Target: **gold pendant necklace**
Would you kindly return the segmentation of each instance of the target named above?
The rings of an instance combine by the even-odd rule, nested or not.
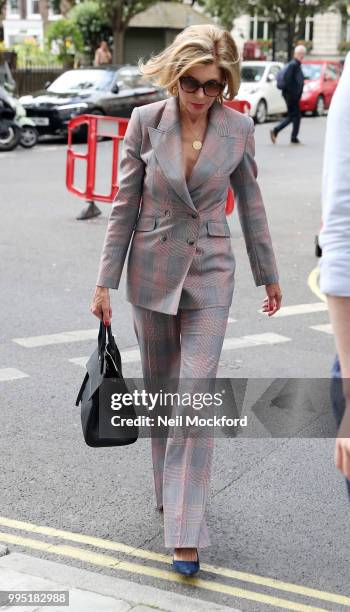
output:
[[[192,147],[196,150],[200,150],[202,147],[202,143],[201,141],[196,139],[192,143]]]
[[[191,126],[189,125],[190,128],[195,137],[196,138],[192,141],[192,145],[193,149],[198,150],[200,150],[202,147],[203,143],[194,132]]]

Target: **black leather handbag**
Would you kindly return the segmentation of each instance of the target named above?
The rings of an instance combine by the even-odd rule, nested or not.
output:
[[[101,401],[105,401],[105,394],[100,393],[103,385],[111,385],[121,396],[129,391],[122,375],[122,366],[120,353],[111,330],[111,325],[107,326],[108,338],[106,343],[106,327],[101,320],[98,337],[98,345],[86,364],[87,371],[75,402],[76,407],[81,401],[81,421],[84,438],[87,445],[93,447],[121,446],[131,444],[137,440],[139,432],[138,426],[130,425],[121,426],[116,428],[111,427],[104,429],[104,433],[100,434],[101,417],[110,413],[110,405],[101,405]],[[137,416],[133,404],[118,408],[118,416],[133,419]]]

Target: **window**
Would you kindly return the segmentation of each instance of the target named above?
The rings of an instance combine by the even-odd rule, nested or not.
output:
[[[255,16],[250,19],[250,40],[263,39],[267,39],[271,37],[272,28],[270,20],[258,18],[259,17]]]
[[[306,81],[307,80],[319,79],[321,75],[321,71],[322,65],[320,64],[314,64],[302,63],[301,67]]]
[[[49,6],[49,18],[50,20],[55,19],[57,19],[61,17],[60,4],[60,0],[49,0],[48,4]]]
[[[264,25],[265,25],[264,21],[258,20],[257,34],[257,38],[260,39],[264,39]]]
[[[116,73],[112,70],[104,70],[80,69],[78,70],[71,70],[67,71],[61,75],[49,86],[48,91],[51,91],[55,93],[64,93],[93,90],[98,91],[105,90],[109,88]]]
[[[250,83],[255,82],[259,82],[261,79],[263,75],[265,70],[265,66],[264,65],[260,66],[254,65],[255,66],[250,65],[250,66],[245,65],[247,66],[242,66],[241,73],[241,81],[244,82],[248,82]]]
[[[40,17],[40,9],[39,0],[27,0],[27,16],[30,17]]]
[[[20,16],[20,13],[19,0],[7,0],[7,15],[10,16]]]
[[[268,76],[272,75],[275,79],[277,78],[277,74],[278,74],[281,68],[278,66],[272,66],[269,72],[269,74]]]
[[[298,35],[300,39],[300,40],[311,41],[313,40],[313,33],[314,25],[313,18],[311,17],[306,17],[303,22],[298,21]]]
[[[136,82],[137,83],[139,78],[139,74],[137,70],[130,68],[126,68],[118,71],[118,75],[117,82],[119,89],[131,89],[137,86]]]

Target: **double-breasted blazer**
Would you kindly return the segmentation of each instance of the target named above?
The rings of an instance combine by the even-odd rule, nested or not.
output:
[[[209,120],[203,144],[189,180],[185,179],[183,163],[179,102],[177,97],[170,98],[134,108],[125,134],[119,172],[119,189],[111,209],[98,271],[97,285],[117,289],[128,249],[130,245],[127,267],[127,300],[133,304],[164,313],[177,314],[178,308],[200,308],[231,305],[234,287],[235,261],[225,210],[228,188],[233,187],[240,222],[256,286],[279,281],[265,209],[257,180],[257,168],[255,160],[254,127],[252,119],[215,101],[209,110]]]

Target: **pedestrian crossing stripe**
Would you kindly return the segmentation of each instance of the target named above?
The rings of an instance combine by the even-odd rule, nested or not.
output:
[[[12,341],[26,348],[33,348],[57,344],[76,342],[97,339],[98,335],[98,329],[94,328],[92,329],[80,330],[76,330],[52,334],[35,336],[31,337],[15,338]]]
[[[0,371],[0,382],[5,381],[19,379],[29,377],[29,375],[17,369],[13,368],[1,368]]]
[[[327,334],[333,334],[332,324],[322,324],[320,325],[309,326],[311,327],[309,328],[317,331],[323,332]]]

